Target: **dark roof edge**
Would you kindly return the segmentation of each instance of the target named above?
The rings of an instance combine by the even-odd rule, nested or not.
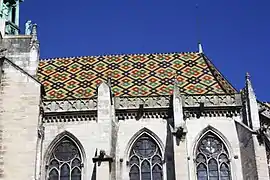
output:
[[[10,60],[8,58],[4,57],[3,60],[6,61],[11,65],[18,70],[32,79],[39,84],[42,85],[42,83],[40,82],[34,77],[20,67]]]
[[[214,68],[221,76],[226,82],[227,84],[231,86],[231,88],[236,92],[234,93],[239,93],[239,91],[229,82],[231,81],[228,81],[226,77],[221,73],[210,59],[203,53],[201,53],[201,55],[204,59],[213,76],[224,91],[226,92],[226,90],[223,86],[213,73],[213,71],[211,70],[209,62],[211,63],[211,64]],[[229,93],[228,91],[227,93]]]
[[[81,58],[85,57],[83,58],[96,57],[114,57],[123,56],[127,55],[125,56],[140,55],[157,55],[174,54],[199,54],[199,53],[195,51],[193,52],[175,52],[159,53],[131,53],[123,54],[125,53],[121,54],[120,53],[118,54],[107,54],[85,56],[80,56],[64,57],[60,57],[50,58],[40,59],[40,61],[46,61],[62,59],[80,58]]]

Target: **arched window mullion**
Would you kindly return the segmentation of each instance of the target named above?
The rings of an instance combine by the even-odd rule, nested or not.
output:
[[[137,174],[137,179],[136,180],[138,179],[139,180],[141,179],[141,173],[140,166],[139,166],[135,164],[133,164],[130,168],[130,172],[129,173],[131,179],[132,177],[132,180],[133,180],[133,178],[132,174],[136,174],[135,175]],[[135,173],[134,172],[134,166],[135,168],[135,172],[136,172],[136,168],[138,171],[137,173]]]
[[[153,169],[155,166],[159,166],[161,169],[162,167],[163,166],[157,163],[156,163],[154,164],[153,164],[151,168]]]
[[[230,166],[229,155],[225,145],[219,138],[212,133],[208,133],[199,141],[198,146],[196,152],[196,160],[197,178],[198,180],[205,179],[205,176],[202,176],[203,172],[205,172],[202,167],[206,168],[207,175],[207,179],[218,179],[220,180],[223,176],[221,178],[221,173],[226,174],[224,175],[229,174],[228,178],[230,178]],[[224,164],[223,169],[221,169],[221,164]]]
[[[205,165],[207,168],[207,163],[206,163],[200,162],[202,163],[196,164],[196,168],[197,167],[201,164]]]
[[[135,172],[133,166],[135,166],[139,168],[139,180],[149,179],[153,180],[154,179],[154,175],[157,177],[163,176],[162,168],[162,161],[161,152],[158,145],[150,136],[145,133],[144,133],[135,141],[130,151],[129,159],[130,165],[130,179],[132,180],[137,177],[136,174],[137,170]],[[138,166],[137,166],[136,162],[137,157],[139,161]],[[154,172],[155,174],[152,173]]]
[[[58,173],[58,180],[64,179],[67,180],[80,180],[81,178],[82,167],[79,165],[83,162],[81,162],[81,156],[80,151],[76,144],[69,137],[65,136],[64,136],[53,148],[49,158],[49,167],[47,170],[49,177],[48,175],[48,180],[52,180],[50,176],[51,169],[56,169]],[[75,171],[76,171],[74,176],[72,176],[74,170]]]
[[[207,180],[209,179],[208,175],[209,173],[208,172],[208,168],[206,164],[204,163],[199,163],[196,168],[197,170],[197,174],[198,180],[201,180],[201,177],[205,177],[205,173],[202,174],[202,172],[206,172],[206,179],[205,178],[203,179]]]
[[[227,180],[230,180],[230,176],[231,174],[229,168],[230,170],[230,165],[224,162],[223,161],[220,165],[220,179],[222,177],[223,180],[225,178],[223,177],[227,177]],[[223,174],[225,171],[226,175],[226,176],[222,176],[222,172]]]

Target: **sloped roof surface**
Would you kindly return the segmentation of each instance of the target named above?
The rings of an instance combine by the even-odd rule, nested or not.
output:
[[[50,59],[40,61],[38,71],[38,79],[42,82],[45,87],[46,95],[45,99],[69,99],[88,98],[96,95],[96,91],[98,86],[102,81],[110,83],[114,96],[147,96],[168,95],[172,93],[174,84],[174,79],[177,78],[179,86],[182,92],[186,94],[214,94],[235,93],[236,91],[223,77],[208,59],[200,54],[195,53],[178,53],[156,54],[113,55],[109,56],[94,56]]]

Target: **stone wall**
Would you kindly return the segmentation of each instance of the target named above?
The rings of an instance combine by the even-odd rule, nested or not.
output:
[[[103,128],[108,128],[107,123],[102,122],[90,121],[81,121],[79,122],[70,122],[48,123],[44,124],[45,130],[45,134],[43,144],[43,158],[42,179],[45,179],[46,175],[45,170],[47,151],[52,144],[51,144],[56,137],[58,135],[65,131],[67,131],[74,135],[80,142],[82,144],[85,157],[84,161],[83,176],[84,179],[93,179],[95,166],[92,159],[95,155],[97,149],[103,149],[100,147],[106,147],[110,135],[108,131]],[[117,123],[113,123],[112,140],[112,147],[115,146],[116,150],[115,167],[112,167],[112,170],[115,170],[116,174],[111,174],[111,179],[118,180],[124,179],[122,180],[128,179],[129,167],[126,163],[128,160],[128,150],[129,146],[133,143],[132,138],[134,138],[134,134],[143,133],[146,128],[153,134],[154,134],[158,137],[161,148],[164,156],[165,152],[165,148],[167,136],[167,121],[163,119],[142,119],[138,121],[134,119],[129,119],[125,121],[121,121]],[[109,172],[101,172],[100,166],[95,168],[100,169],[97,173],[105,175]],[[164,174],[166,178],[166,162],[164,168]],[[174,167],[169,167],[172,169]]]
[[[235,121],[239,121],[241,117],[235,117],[231,118],[227,117],[203,117],[197,118],[189,118],[186,120],[187,130],[186,140],[187,146],[188,165],[189,173],[184,174],[190,176],[182,178],[178,176],[177,179],[194,180],[196,179],[196,167],[195,163],[196,155],[195,156],[197,142],[205,131],[206,128],[218,136],[224,143],[227,147],[230,156],[231,162],[230,161],[231,168],[231,172],[232,180],[243,180],[242,174],[242,170],[240,154],[240,147],[239,143],[236,129],[235,125]],[[181,154],[176,151],[176,154]],[[176,156],[175,158],[177,161],[178,159]],[[180,162],[176,163],[180,165]],[[177,166],[176,169],[180,169]]]
[[[95,167],[92,159],[95,155],[98,148],[102,147],[110,135],[110,134],[104,132],[107,130],[103,129],[108,127],[104,125],[95,121],[77,121],[73,122],[64,122],[44,124],[45,130],[45,134],[43,143],[42,160],[43,163],[41,173],[42,171],[42,180],[44,180],[46,176],[46,172],[45,168],[47,155],[49,147],[53,145],[52,143],[56,136],[66,131],[70,133],[75,136],[82,145],[83,149],[82,149],[84,160],[83,158],[84,165],[82,173],[83,175],[83,179],[91,179],[93,174],[94,168]]]
[[[1,82],[0,109],[0,117],[2,145],[1,146],[1,157],[3,161],[3,165],[1,164],[3,170],[1,178],[6,180],[23,179],[34,179],[36,154],[37,131],[39,114],[40,92],[40,84],[35,81],[24,73],[23,73],[6,62],[5,61],[3,70],[4,70]]]
[[[238,137],[240,144],[240,152],[242,165],[243,169],[242,170],[243,174],[243,178],[246,180],[255,180],[259,177],[257,177],[256,164],[255,156],[254,145],[252,135],[252,133],[249,128],[245,127],[244,125],[237,122],[236,125],[238,136]]]
[[[119,126],[116,152],[117,152],[116,160],[117,168],[117,175],[116,179],[119,180],[125,180],[129,178],[129,165],[126,163],[129,161],[129,157],[130,149],[132,145],[139,136],[144,133],[148,133],[157,142],[160,147],[161,151],[163,155],[163,159],[167,159],[165,157],[165,153],[167,133],[167,122],[165,119],[153,118],[143,118],[139,120],[132,119],[128,119],[124,121],[119,121]],[[163,171],[165,178],[163,179],[166,179],[166,161],[163,167]]]
[[[35,76],[39,60],[39,47],[38,42],[32,42],[33,40],[32,39],[33,37],[29,35],[18,35],[14,36],[5,36],[4,40],[3,38],[2,40],[2,46],[8,50],[5,52],[5,56],[25,71],[29,73],[30,75]]]

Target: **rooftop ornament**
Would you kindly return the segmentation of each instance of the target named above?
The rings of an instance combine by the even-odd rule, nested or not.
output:
[[[25,24],[25,35],[31,35],[32,31],[32,29],[33,25],[31,20],[28,20]]]

